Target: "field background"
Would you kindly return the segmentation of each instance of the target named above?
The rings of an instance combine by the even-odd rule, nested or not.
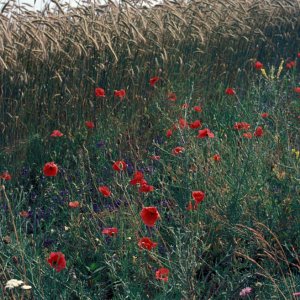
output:
[[[13,179],[2,182],[0,205],[0,299],[239,299],[240,289],[252,287],[249,299],[293,299],[293,293],[300,291],[299,119],[299,94],[294,89],[300,86],[299,68],[300,53],[300,0],[260,1],[245,0],[231,1],[212,1],[168,2],[151,7],[140,2],[111,2],[101,5],[89,4],[71,8],[58,2],[52,2],[53,8],[38,12],[10,3],[3,3],[0,22],[0,172],[8,171]],[[181,117],[190,123],[198,119],[215,134],[215,139],[197,139],[197,130],[178,128],[169,139],[165,133],[176,125]],[[145,227],[139,215],[142,206],[156,206],[162,218],[154,228]],[[57,274],[47,263],[49,253],[61,250],[66,256],[67,268]],[[141,193],[128,183],[137,169],[155,189],[150,193]],[[244,138],[243,132],[234,130],[234,123],[243,121],[251,124],[251,134],[260,125],[265,132],[262,137]],[[5,290],[5,283],[12,278],[20,279],[32,286],[31,291]],[[205,199],[194,212],[186,210],[194,190],[205,191]],[[59,174],[53,178],[45,177],[42,170],[45,163],[53,160],[59,167]],[[141,250],[136,243],[144,235],[159,243],[152,251]],[[168,283],[156,280],[155,271],[163,266],[170,270]],[[126,160],[128,170],[119,173],[112,170],[112,163],[119,160]],[[116,237],[105,237],[101,232],[105,227],[117,227],[119,231]],[[109,186],[113,195],[106,199],[97,189],[102,185]],[[121,100],[114,96],[114,90],[126,89],[126,97]],[[95,97],[96,87],[105,88],[106,98]],[[177,145],[186,148],[182,154],[173,156],[172,151]],[[58,128],[65,136],[51,139],[50,133]],[[265,73],[253,68],[256,61],[263,62]],[[80,201],[80,207],[74,210],[68,207],[69,201]],[[236,94],[232,96],[224,94],[227,87],[235,88]],[[85,121],[94,121],[95,128],[91,130],[85,127]],[[148,82],[154,76],[161,78],[153,87]],[[176,93],[177,101],[167,100],[170,92]],[[202,106],[202,112],[194,112],[193,106]],[[218,163],[212,159],[216,153],[222,158]],[[160,155],[160,161],[150,159],[154,155]],[[265,112],[270,115],[266,119],[260,116]]]

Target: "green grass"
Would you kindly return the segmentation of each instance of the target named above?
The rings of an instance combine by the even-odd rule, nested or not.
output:
[[[279,80],[267,81],[258,73],[250,85],[236,87],[237,96],[226,96],[222,84],[214,92],[214,98],[204,98],[195,93],[193,82],[187,82],[184,88],[176,85],[185,79],[172,83],[178,97],[175,103],[167,100],[163,84],[156,86],[146,100],[126,97],[123,101],[116,99],[95,99],[105,107],[97,113],[95,129],[89,130],[84,127],[84,118],[76,130],[47,124],[48,134],[38,128],[30,134],[23,152],[16,148],[10,153],[2,153],[3,168],[12,174],[12,181],[2,182],[5,186],[1,199],[1,239],[10,239],[1,245],[1,280],[4,284],[10,278],[22,279],[32,286],[32,291],[22,294],[25,298],[50,299],[187,299],[237,299],[242,288],[248,286],[254,288],[249,298],[268,299],[292,299],[292,293],[299,289],[299,183],[299,161],[292,149],[299,149],[299,96],[293,92],[299,74],[284,71]],[[178,122],[180,116],[191,122],[198,119],[216,135],[213,139],[196,139],[198,131],[187,128],[176,130],[170,138],[165,137],[166,130]],[[139,215],[142,206],[156,206],[162,218],[153,229],[145,227]],[[156,188],[149,194],[139,193],[136,187],[129,185],[134,170],[142,170],[147,181]],[[66,257],[68,268],[58,273],[51,269],[46,260],[51,251],[62,251]],[[263,137],[244,138],[241,132],[233,129],[234,123],[243,121],[250,123],[252,134],[258,125],[263,126]],[[186,211],[193,190],[203,190],[207,196],[195,211]],[[55,161],[59,167],[60,173],[53,178],[43,176],[42,169],[46,161]],[[140,250],[137,244],[141,236],[149,236],[159,244],[153,251]],[[155,279],[155,272],[160,266],[170,269],[169,281],[165,283]],[[112,170],[112,162],[124,158],[128,164],[128,169],[120,174]],[[116,237],[105,237],[100,233],[104,227],[117,227],[119,231]],[[111,198],[105,198],[96,190],[99,185],[108,185],[112,191]],[[19,298],[21,293],[16,289],[11,292],[2,290],[2,299]],[[61,129],[65,135],[60,138],[50,138],[51,129]],[[172,155],[172,148],[182,145],[186,150],[178,156]],[[68,201],[80,201],[80,208],[69,209]],[[218,152],[222,160],[216,163],[211,157]],[[155,154],[160,156],[160,161],[153,161],[148,157]],[[202,112],[194,112],[192,107],[201,104]],[[30,212],[29,217],[22,217],[18,214],[24,210]],[[266,111],[271,115],[264,120],[260,115]],[[188,109],[181,109],[184,103],[189,103]],[[97,146],[99,140],[106,144]]]

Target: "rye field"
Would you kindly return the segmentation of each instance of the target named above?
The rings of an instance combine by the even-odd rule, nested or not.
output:
[[[40,11],[12,1],[0,3],[0,299],[88,300],[126,299],[133,300],[233,300],[238,299],[287,300],[300,298],[300,32],[300,0],[218,0],[164,1],[160,3],[129,1],[79,4],[75,7],[53,0]]]

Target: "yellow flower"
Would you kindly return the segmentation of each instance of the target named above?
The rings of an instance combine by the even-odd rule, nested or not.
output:
[[[295,150],[297,149],[292,149],[292,153],[295,154],[297,160],[298,158],[299,160],[300,155],[300,151]]]
[[[269,76],[267,73],[265,69],[266,68],[261,68],[260,70],[262,74],[262,76],[268,80],[272,80],[273,81],[275,79],[279,79],[279,78],[284,67],[283,68],[284,62],[284,60],[281,60],[281,61],[275,78],[275,66],[271,66],[269,73]]]
[[[279,79],[279,77],[283,69],[284,60],[281,60],[281,62],[279,66],[276,78]]]
[[[262,75],[268,80],[269,80],[268,76],[265,69],[263,67],[261,70]]]

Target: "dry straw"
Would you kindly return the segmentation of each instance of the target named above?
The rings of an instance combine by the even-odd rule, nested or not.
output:
[[[24,5],[18,6],[12,2],[7,2],[2,8],[0,16],[0,67],[1,75],[0,98],[1,120],[6,124],[12,121],[6,113],[19,117],[20,122],[5,128],[13,128],[10,137],[15,140],[26,133],[20,125],[32,121],[41,122],[47,120],[65,120],[65,116],[82,110],[93,89],[100,81],[107,86],[121,83],[128,86],[135,82],[148,79],[154,71],[163,68],[166,76],[176,77],[176,73],[196,74],[207,74],[205,81],[195,83],[195,90],[214,84],[218,80],[234,81],[237,75],[237,66],[248,68],[252,59],[259,55],[267,60],[272,60],[276,52],[287,54],[286,49],[297,51],[298,43],[300,0],[250,0],[228,1],[221,0],[201,1],[165,1],[159,5],[143,7],[143,3],[122,1],[118,7],[110,1],[105,5],[92,4],[73,8],[53,0],[51,10],[46,8],[41,12],[33,12]],[[65,112],[57,112],[58,105],[65,108]],[[36,115],[29,114],[34,109]]]

